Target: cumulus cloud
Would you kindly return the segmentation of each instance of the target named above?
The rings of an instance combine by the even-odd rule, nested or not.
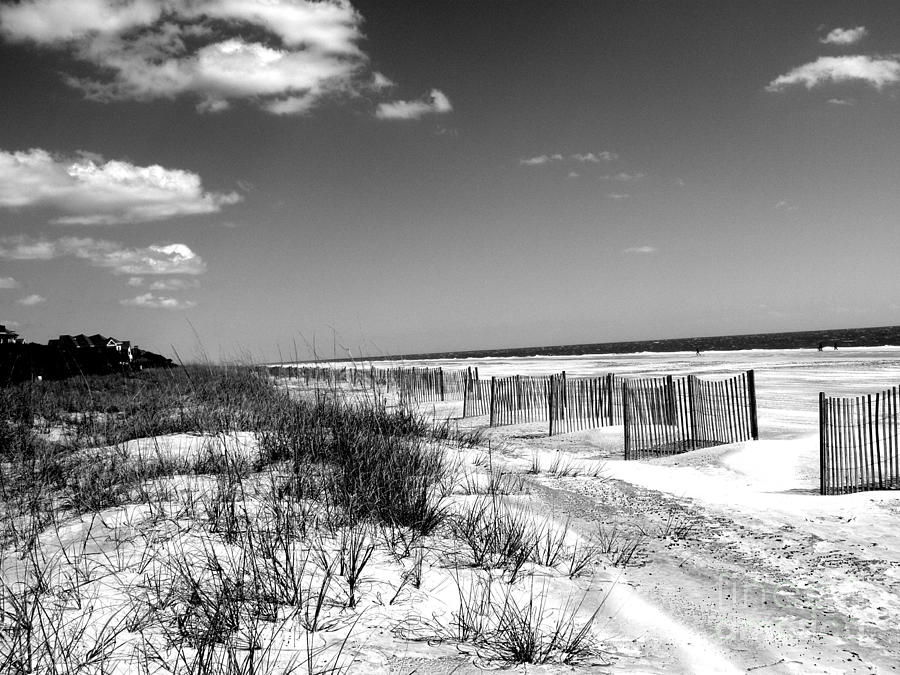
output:
[[[864,55],[855,56],[821,57],[815,61],[801,65],[778,77],[767,85],[766,90],[770,92],[781,92],[792,86],[803,86],[808,89],[827,84],[850,82],[860,82],[868,84],[880,90],[887,85],[900,82],[900,61],[892,57],[872,57]]]
[[[780,211],[792,212],[797,210],[797,207],[785,200],[780,200],[774,205],[774,209]]]
[[[608,193],[607,197],[614,200],[622,200],[627,199],[631,196],[626,193]]]
[[[826,36],[820,39],[820,43],[835,45],[849,45],[858,42],[867,35],[868,31],[864,26],[860,26],[853,28],[835,28],[829,32]]]
[[[196,302],[185,300],[180,300],[172,297],[158,296],[149,292],[132,298],[120,300],[121,305],[141,308],[154,309],[180,310],[189,309],[196,306]]]
[[[657,248],[650,246],[640,246],[638,247],[632,247],[624,249],[624,253],[629,254],[635,254],[642,255],[651,254],[657,252]]]
[[[145,293],[133,298],[129,298],[125,300],[119,300],[119,304],[129,307],[141,307],[145,309],[189,309],[198,305],[191,300],[180,300],[177,298],[169,298],[151,293]]]
[[[451,112],[453,108],[447,96],[438,89],[432,89],[428,95],[420,99],[411,101],[398,100],[379,104],[375,113],[377,118],[388,120],[417,120],[428,114],[443,114]]]
[[[518,164],[525,166],[539,166],[553,162],[562,161],[564,156],[560,154],[554,154],[552,155],[543,155],[527,158],[520,159]]]
[[[609,174],[600,176],[600,179],[605,180],[624,182],[639,180],[645,177],[646,173],[639,172],[633,173],[621,172],[616,174]]]
[[[274,114],[303,114],[330,98],[380,92],[394,85],[388,77],[370,70],[368,57],[358,46],[363,37],[361,16],[347,0],[93,0],[26,0],[0,6],[0,33],[8,40],[67,52],[94,71],[86,77],[67,76],[67,82],[95,100],[143,100],[189,96],[196,98],[199,111],[213,113],[228,109],[234,100],[244,100]]]
[[[0,289],[14,289],[19,288],[21,284],[17,280],[12,277],[0,277]]]
[[[75,158],[56,157],[44,150],[35,148],[27,151],[13,152],[0,151],[0,207],[15,208],[44,206],[64,212],[52,222],[63,224],[102,225],[146,222],[175,217],[219,212],[223,206],[236,203],[242,199],[237,193],[204,192],[200,177],[194,173],[177,169],[167,169],[157,165],[142,167],[123,161],[107,160],[85,153]]]
[[[163,279],[150,283],[149,288],[152,291],[177,291],[196,288],[199,287],[199,282],[195,279]]]
[[[561,162],[565,160],[569,160],[581,163],[596,163],[612,161],[619,157],[616,153],[608,151],[601,151],[596,153],[592,152],[582,153],[577,153],[566,156],[560,153],[538,155],[533,157],[520,159],[519,164],[523,166],[530,166],[534,167],[556,162]]]
[[[32,294],[18,300],[17,303],[23,306],[29,307],[38,305],[46,302],[46,298],[40,295],[36,294]]]
[[[178,243],[153,245],[142,248],[128,247],[116,242],[86,237],[65,237],[57,239],[36,239],[21,235],[6,237],[0,237],[0,258],[19,260],[47,260],[64,257],[72,257],[84,260],[96,267],[105,268],[116,274],[139,275],[167,275],[172,274],[197,275],[206,272],[205,262],[185,244]]]
[[[574,154],[570,157],[576,161],[584,163],[598,163],[604,161],[611,161],[615,160],[619,157],[616,153],[608,151],[601,151],[597,153],[591,152],[580,154]]]

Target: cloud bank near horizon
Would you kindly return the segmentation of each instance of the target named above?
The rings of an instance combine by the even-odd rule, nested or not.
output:
[[[31,294],[17,300],[18,304],[25,307],[31,307],[39,305],[45,303],[47,299],[39,294]]]
[[[225,206],[235,204],[243,199],[237,192],[221,193],[204,191],[200,176],[192,172],[153,165],[144,167],[120,160],[104,161],[102,157],[89,153],[81,153],[75,158],[56,157],[44,149],[35,148],[14,153],[0,150],[0,208],[50,207],[66,214],[50,221],[62,225],[106,225],[149,222],[181,216],[200,215],[218,212]]]
[[[50,260],[65,257],[72,257],[86,261],[93,266],[110,270],[113,274],[142,275],[199,275],[206,271],[204,260],[183,243],[156,244],[143,248],[128,247],[116,242],[88,237],[63,237],[58,239],[34,238],[23,235],[0,237],[0,259],[15,260]]]
[[[189,309],[195,307],[198,303],[188,300],[182,300],[175,298],[155,295],[149,292],[132,298],[120,300],[122,306],[134,307],[148,309],[183,310]]]
[[[597,152],[575,153],[568,155],[564,155],[560,153],[546,154],[520,159],[519,166],[537,167],[549,164],[568,160],[583,164],[597,164],[603,162],[610,162],[615,160],[619,157],[617,153],[605,150]]]

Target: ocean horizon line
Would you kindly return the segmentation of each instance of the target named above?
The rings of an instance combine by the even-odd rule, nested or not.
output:
[[[313,363],[376,362],[532,357],[576,356],[612,354],[644,354],[685,352],[756,351],[802,349],[820,349],[878,347],[900,347],[900,325],[874,327],[829,329],[732,335],[589,343],[562,345],[428,352],[394,355],[373,355],[336,357],[281,363]]]

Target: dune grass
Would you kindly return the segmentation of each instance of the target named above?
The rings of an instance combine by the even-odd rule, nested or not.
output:
[[[511,588],[529,564],[555,567],[573,577],[594,564],[593,548],[572,546],[547,523],[499,507],[500,495],[522,488],[522,482],[489,466],[478,501],[462,510],[447,498],[460,483],[458,465],[448,459],[449,449],[478,447],[485,439],[476,431],[458,432],[447,422],[435,425],[405,406],[389,407],[382,396],[345,399],[335,385],[310,397],[298,397],[254,367],[198,365],[136,374],[20,384],[0,390],[0,508],[6,516],[0,525],[0,675],[33,672],[106,672],[185,673],[346,672],[355,658],[348,646],[361,614],[360,601],[393,605],[411,589],[420,593],[424,575],[448,556],[433,556],[431,542],[456,537],[467,558],[464,564],[502,572]],[[507,596],[495,596],[502,606],[485,608],[510,643],[537,630],[546,611]],[[561,627],[555,631],[568,648],[534,638],[535,648],[503,647],[492,653],[503,662],[542,662],[553,652],[577,657],[588,637]],[[397,580],[390,594],[372,594],[372,566],[389,567]],[[160,439],[179,434],[198,441],[196,452],[174,452]]]

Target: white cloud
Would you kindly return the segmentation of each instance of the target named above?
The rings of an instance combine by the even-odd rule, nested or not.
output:
[[[561,162],[567,159],[581,163],[596,163],[612,161],[619,157],[616,153],[608,151],[601,151],[596,153],[592,152],[582,153],[577,153],[566,156],[559,153],[541,155],[528,158],[519,159],[519,164],[523,166],[541,166],[550,163],[557,162]]]
[[[12,277],[0,277],[0,289],[14,289],[19,288],[21,284],[17,280]]]
[[[839,106],[854,106],[855,104],[853,100],[849,99],[831,98],[827,100],[829,104]]]
[[[821,57],[815,61],[800,66],[778,77],[767,85],[766,90],[770,92],[779,92],[796,85],[803,85],[807,90],[824,84],[849,82],[853,81],[866,83],[880,90],[885,86],[900,81],[900,62],[895,58],[875,58],[863,55],[854,56]]]
[[[46,302],[46,298],[40,295],[36,294],[32,294],[18,300],[17,303],[23,306],[35,306]]]
[[[204,191],[199,176],[191,172],[154,165],[143,167],[123,161],[104,161],[96,156],[84,153],[73,159],[57,158],[41,148],[12,153],[0,150],[0,207],[13,208],[44,206],[61,211],[65,214],[52,221],[61,224],[107,225],[111,224],[145,222],[175,217],[218,212],[223,206],[236,203],[242,199],[237,193],[213,193]]]
[[[568,178],[573,179],[577,178],[581,175],[579,173],[574,171],[570,171],[568,175]]]
[[[38,43],[55,43],[81,39],[93,33],[104,34],[123,32],[158,20],[164,8],[161,3],[150,0],[139,0],[129,3],[114,3],[103,0],[26,0],[15,5],[7,5],[0,10],[0,32],[12,40],[28,40]]]
[[[196,302],[176,299],[171,297],[157,296],[149,292],[132,298],[120,300],[120,305],[152,309],[182,310],[191,308],[196,306]]]
[[[868,31],[863,25],[858,27],[846,29],[844,28],[836,28],[830,31],[825,37],[820,39],[820,42],[824,44],[841,45],[849,45],[857,42],[867,35]]]
[[[190,289],[199,287],[199,282],[195,279],[179,279],[166,279],[160,280],[150,283],[149,290],[154,291],[176,291]]]
[[[8,329],[15,329],[20,326],[20,322],[12,320],[0,319],[0,325],[4,326]]]
[[[303,114],[330,98],[380,92],[394,85],[387,76],[370,70],[368,57],[360,48],[363,19],[348,0],[26,0],[0,6],[0,33],[10,40],[68,52],[77,60],[95,69],[88,77],[67,76],[67,82],[95,100],[148,100],[186,95],[196,98],[198,110],[211,113],[228,109],[232,101],[243,100],[275,114]]]
[[[656,253],[658,249],[654,247],[650,246],[641,246],[635,247],[626,248],[623,252],[627,254],[636,254],[643,255]]]
[[[609,180],[623,182],[635,181],[644,178],[647,174],[640,172],[633,173],[621,172],[616,174],[599,176],[601,180]]]
[[[178,274],[197,275],[206,272],[206,264],[187,245],[179,243],[151,245],[145,248],[133,248],[111,241],[86,237],[65,237],[54,240],[44,239],[33,239],[23,235],[0,237],[0,258],[20,260],[48,260],[63,257],[72,257],[88,261],[92,266],[109,269],[115,274],[140,275],[155,275]]]
[[[590,152],[582,154],[573,154],[570,158],[576,161],[584,163],[598,163],[602,161],[612,161],[617,159],[618,157],[617,153],[606,151],[601,151],[597,153]]]
[[[428,114],[443,114],[451,112],[453,108],[447,96],[438,89],[432,89],[430,93],[421,99],[410,101],[399,101],[386,102],[379,104],[375,112],[376,118],[390,120],[417,120]]]
[[[626,193],[608,193],[607,197],[614,200],[622,200],[627,199],[631,196]]]
[[[797,207],[788,202],[789,201],[781,200],[774,205],[774,209],[780,211],[793,212],[797,210]]]
[[[562,161],[564,157],[560,154],[554,154],[552,155],[542,155],[529,158],[520,159],[518,164],[525,166],[540,166],[552,162]]]
[[[460,132],[454,128],[449,128],[439,125],[437,125],[433,135],[439,136],[458,137]]]

